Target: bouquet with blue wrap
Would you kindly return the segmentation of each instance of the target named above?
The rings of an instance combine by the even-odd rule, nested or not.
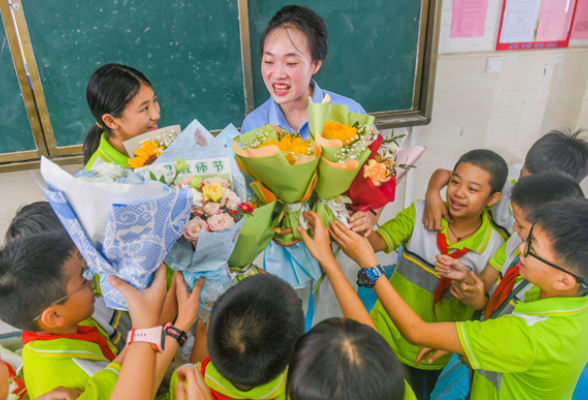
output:
[[[185,282],[190,290],[194,287],[196,280],[201,277],[205,279],[200,298],[203,306],[214,301],[233,284],[229,274],[228,261],[235,247],[244,219],[239,217],[240,210],[233,207],[246,199],[245,180],[229,150],[216,140],[200,122],[194,120],[157,159],[154,164],[137,172],[158,180],[163,175],[165,180],[170,178],[181,187],[187,186],[193,190],[194,201],[191,220],[188,224],[185,234],[172,247],[164,261],[171,269],[182,272]],[[223,186],[222,200],[207,198],[206,186]],[[225,227],[212,226],[211,220],[221,214],[229,224]],[[184,162],[184,169],[179,172],[175,163],[178,158]],[[234,201],[233,206],[229,206],[230,201],[226,201],[225,194],[229,192]],[[201,225],[194,230],[189,230],[195,221]],[[231,125],[225,129],[236,129]],[[229,215],[235,220],[229,221]]]
[[[112,274],[117,276],[139,289],[143,289],[149,286],[156,271],[173,245],[182,234],[189,219],[193,201],[193,193],[186,189],[171,188],[160,182],[145,180],[140,176],[115,164],[103,163],[93,171],[83,171],[73,176],[43,156],[41,160],[41,173],[48,187],[44,192],[53,209],[85,260],[90,269],[87,273],[100,275],[100,287],[106,306],[127,311],[127,305],[123,295],[108,284],[107,276]]]

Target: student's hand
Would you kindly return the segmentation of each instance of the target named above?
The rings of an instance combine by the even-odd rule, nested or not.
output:
[[[322,265],[327,264],[333,257],[331,250],[329,235],[327,229],[323,226],[321,217],[313,211],[303,212],[302,215],[307,221],[310,229],[314,232],[314,238],[311,238],[303,228],[299,226],[298,230],[307,248],[313,257]]]
[[[345,254],[359,264],[361,268],[371,268],[378,264],[373,248],[368,239],[354,232],[347,228],[339,221],[331,221],[328,229],[332,237],[339,245]]]
[[[379,215],[368,212],[359,211],[354,213],[351,217],[349,221],[349,228],[354,232],[364,232],[363,236],[367,238],[373,231],[373,228],[379,220]]]
[[[156,272],[153,282],[149,288],[142,290],[136,289],[124,281],[113,275],[108,276],[108,282],[126,298],[132,323],[134,329],[144,329],[154,327],[158,325],[166,292],[166,268],[163,262]]]
[[[177,400],[185,400],[186,398],[189,400],[212,400],[212,395],[210,389],[207,387],[201,374],[195,366],[191,368],[182,368],[176,371],[178,377],[178,381],[175,398]],[[187,382],[187,388],[184,387],[184,382]]]
[[[446,255],[440,254],[436,256],[435,269],[436,272],[439,276],[451,279],[457,281],[461,281],[465,279],[469,274],[469,270],[464,263],[459,260]]]
[[[441,231],[443,228],[441,224],[441,220],[443,217],[450,222],[454,222],[448,210],[438,190],[428,190],[425,196],[425,208],[423,218],[423,223],[428,230],[433,231]]]
[[[204,280],[202,277],[196,281],[195,286],[192,292],[190,294],[180,271],[175,271],[173,277],[176,282],[176,293],[178,304],[178,315],[174,326],[179,329],[185,332],[189,331],[196,321],[200,305],[199,300],[200,293]]]
[[[415,364],[418,366],[430,355],[430,357],[427,362],[431,364],[438,360],[440,358],[450,353],[443,350],[437,350],[426,347],[422,347],[418,353]]]
[[[300,242],[298,239],[294,239],[292,242],[288,243],[283,242],[278,239],[274,237],[273,241],[277,244],[283,247],[291,247]],[[294,233],[292,229],[289,228],[287,229],[274,230],[276,235],[281,236],[283,236]]]
[[[43,395],[35,398],[38,400],[74,400],[78,398],[81,394],[81,392],[74,390],[66,388],[60,386]]]
[[[452,285],[450,290],[452,295],[457,299],[463,303],[476,310],[482,310],[486,307],[487,299],[485,294],[484,283],[476,274],[469,274],[474,279],[475,283],[473,286],[465,282],[456,282]]]

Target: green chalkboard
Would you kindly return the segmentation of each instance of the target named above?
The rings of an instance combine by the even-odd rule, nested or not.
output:
[[[308,6],[325,19],[329,37],[329,47],[327,59],[315,77],[321,88],[352,98],[358,102],[369,112],[407,110],[412,109],[416,75],[419,33],[421,14],[421,1],[413,0],[374,0],[366,1],[344,0],[323,0],[319,1],[299,0],[296,4]],[[260,73],[259,43],[262,33],[272,16],[282,7],[293,2],[285,0],[249,0],[249,10],[255,101],[256,108],[269,98],[269,94]]]
[[[0,154],[34,150],[37,149],[24,103],[14,64],[5,31],[4,26],[0,23],[0,87],[2,94],[0,97]]]
[[[229,122],[239,126],[245,115],[237,0],[184,1],[178,0],[113,0],[107,1],[67,0],[22,0],[23,7],[54,133],[58,147],[80,144],[94,121],[85,100],[85,88],[92,73],[98,66],[111,62],[129,65],[144,73],[153,85],[161,107],[160,126],[179,124],[184,128],[194,117],[210,129],[224,128]]]

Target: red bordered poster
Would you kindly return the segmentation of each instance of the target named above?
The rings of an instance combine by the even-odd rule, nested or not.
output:
[[[496,50],[531,50],[568,47],[576,10],[576,0],[504,0],[497,40]]]

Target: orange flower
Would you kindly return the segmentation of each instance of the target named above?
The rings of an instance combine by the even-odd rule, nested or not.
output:
[[[365,178],[369,178],[375,186],[379,187],[384,183],[389,181],[392,175],[389,171],[388,167],[385,163],[381,163],[371,158],[364,167],[363,173]]]
[[[310,145],[308,140],[303,140],[300,136],[293,134],[289,133],[280,134],[279,141],[271,140],[266,142],[261,145],[260,148],[272,145],[276,145],[282,152],[288,161],[291,165],[295,164],[298,155],[303,154],[308,154]]]
[[[325,122],[323,130],[322,137],[326,139],[340,139],[344,146],[350,143],[357,137],[357,128],[350,125],[346,125],[336,122],[329,121]]]
[[[128,162],[130,167],[134,169],[143,167],[152,164],[161,154],[164,148],[158,145],[156,141],[150,140],[146,140],[141,143],[141,148],[134,151],[139,155],[136,157],[130,158]]]

